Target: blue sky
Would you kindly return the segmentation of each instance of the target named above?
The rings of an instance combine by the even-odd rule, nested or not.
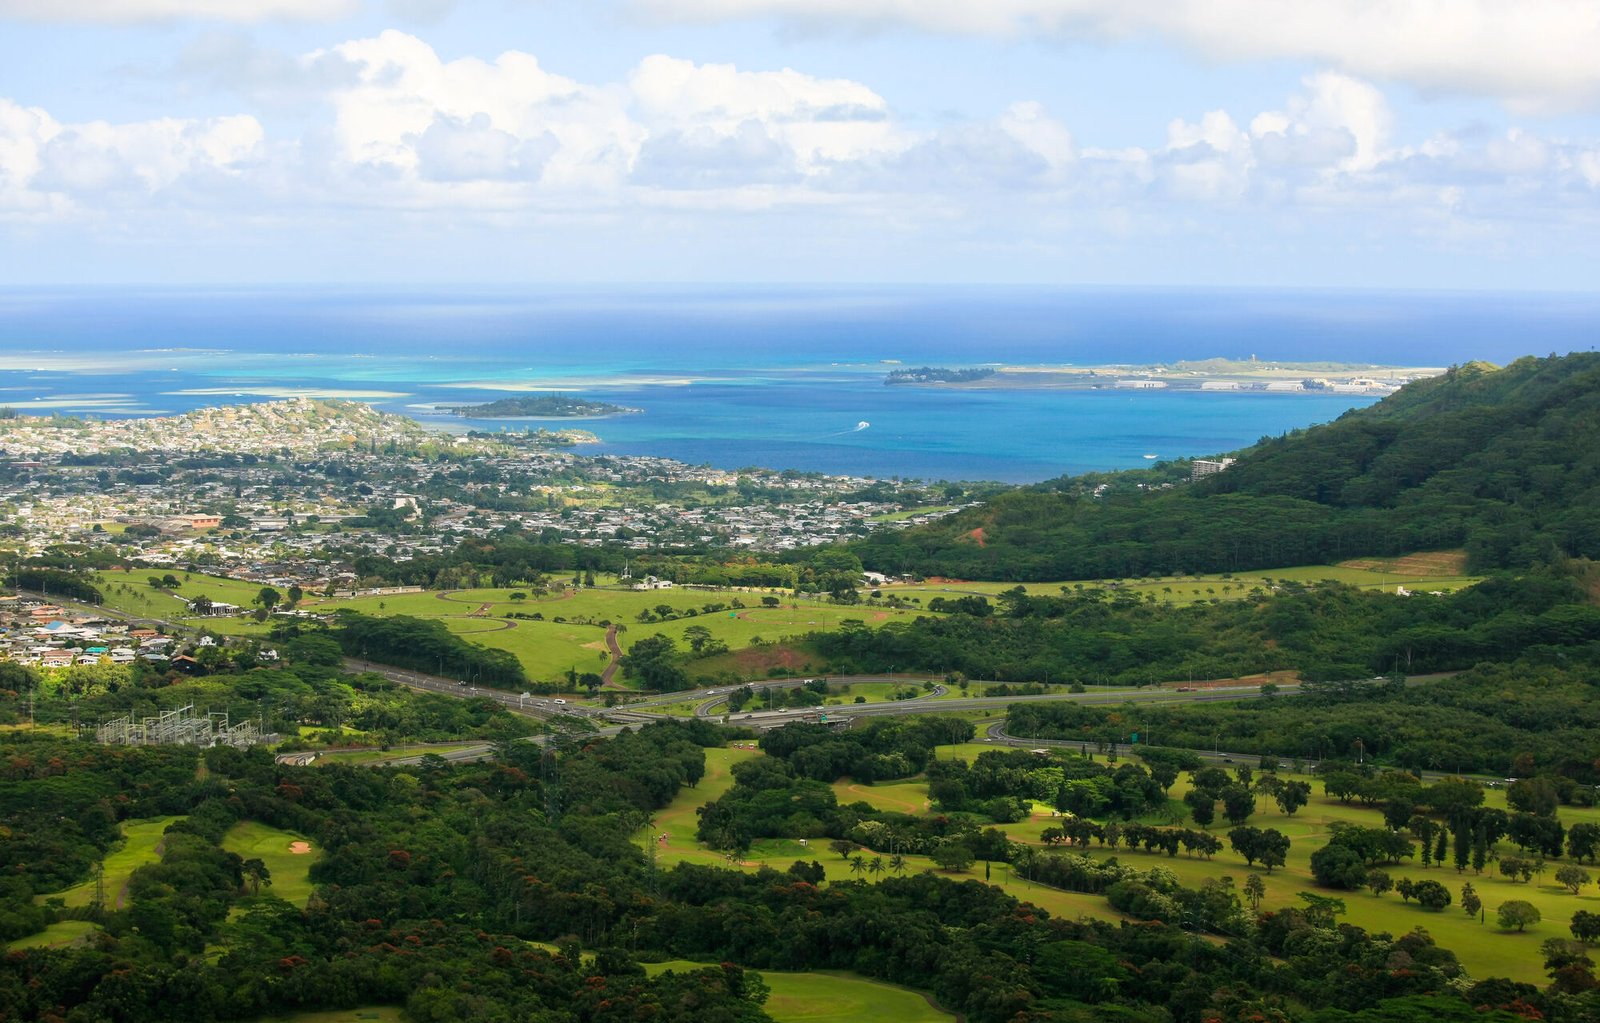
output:
[[[8,282],[181,282],[938,281],[1594,290],[1600,240],[1600,8],[1581,0],[590,0],[0,0],[0,273]]]

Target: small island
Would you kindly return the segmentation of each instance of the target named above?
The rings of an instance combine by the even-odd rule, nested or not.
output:
[[[494,418],[577,418],[610,416],[635,413],[643,410],[565,395],[540,395],[505,398],[482,404],[452,407],[445,410],[462,417],[487,419]]]
[[[898,369],[886,374],[884,385],[907,384],[948,384],[969,383],[985,379],[995,374],[995,368],[984,367],[955,369],[939,367],[921,367],[912,369]]]

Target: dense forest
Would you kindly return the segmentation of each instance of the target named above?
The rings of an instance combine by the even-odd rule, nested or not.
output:
[[[851,547],[870,570],[975,579],[1058,580],[1233,571],[1332,562],[1352,557],[1465,547],[1474,571],[1524,567],[1565,555],[1600,558],[1600,353],[1577,353],[1561,357],[1524,358],[1502,369],[1475,362],[1409,385],[1370,408],[1352,410],[1332,423],[1266,439],[1236,454],[1236,465],[1192,483],[1172,483],[1170,470],[1122,474],[1123,482],[1095,498],[1079,480],[1066,478],[1001,495],[980,507],[924,526],[898,532],[883,530]]]
[[[894,668],[1013,682],[1129,684],[1226,678],[1266,671],[1293,670],[1309,680],[1331,681],[1465,669],[1485,661],[1506,662],[1532,652],[1551,659],[1575,654],[1600,642],[1600,610],[1588,601],[1589,566],[1572,564],[1559,571],[1496,576],[1456,594],[1399,596],[1328,583],[1307,587],[1287,583],[1271,593],[1260,587],[1238,599],[1172,606],[1117,589],[1067,589],[1058,596],[1028,595],[1019,588],[1000,595],[994,604],[977,597],[947,603],[957,613],[887,623],[876,630],[850,621],[840,630],[812,635],[810,641],[834,673],[882,672]]]
[[[98,935],[84,946],[14,950],[0,961],[0,1019],[134,1022],[248,1020],[286,1011],[402,1004],[413,1021],[538,1019],[544,1021],[762,1021],[765,986],[750,969],[844,969],[923,988],[973,1023],[1289,1021],[1296,1023],[1542,1019],[1577,1022],[1596,1009],[1576,974],[1548,990],[1496,980],[1473,980],[1421,930],[1393,937],[1342,924],[1315,905],[1254,916],[1229,884],[1183,889],[1162,872],[1099,864],[1088,878],[1079,857],[1044,853],[1020,868],[1041,879],[1096,884],[1129,909],[1183,906],[1230,937],[1215,943],[1158,920],[1132,925],[1056,918],[984,884],[927,874],[818,885],[816,864],[747,872],[692,865],[661,871],[626,837],[703,771],[702,745],[722,740],[711,725],[657,724],[604,741],[575,736],[553,749],[508,743],[490,763],[388,770],[280,766],[264,751],[93,748],[43,735],[12,734],[0,787],[0,888],[9,934],[26,933],[68,911],[95,923]],[[158,861],[135,870],[122,897],[70,911],[35,902],[33,896],[89,876],[89,864],[115,840],[119,820],[173,814]],[[316,889],[304,907],[277,898],[261,866],[222,849],[222,835],[243,820],[309,835],[322,853],[310,871]],[[647,979],[638,963],[659,956],[722,964]],[[942,738],[913,730],[875,739],[876,755]],[[802,744],[767,761],[784,775]]]
[[[1543,652],[1506,664],[1485,663],[1447,679],[1410,686],[1393,682],[1309,685],[1297,694],[1229,704],[1188,704],[1160,707],[1126,704],[1113,709],[1063,704],[1015,704],[1008,709],[1007,730],[1017,736],[1125,743],[1134,732],[1162,746],[1229,751],[1310,760],[1358,756],[1411,769],[1480,772],[1502,777],[1552,771],[1586,785],[1600,783],[1595,737],[1600,731],[1600,650],[1592,644],[1581,650]]]

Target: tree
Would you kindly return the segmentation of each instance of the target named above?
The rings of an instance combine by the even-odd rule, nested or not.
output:
[[[1268,868],[1269,875],[1276,866],[1284,865],[1291,844],[1289,838],[1275,829],[1269,828],[1262,831],[1259,849],[1261,863]]]
[[[872,875],[874,879],[880,879],[885,870],[884,858],[880,855],[875,855],[867,864],[868,872]]]
[[[1193,820],[1202,828],[1209,827],[1215,818],[1215,801],[1212,796],[1197,789],[1192,789],[1184,795],[1184,803],[1189,807]]]
[[[1434,911],[1440,911],[1449,905],[1452,900],[1448,889],[1440,882],[1429,879],[1415,882],[1411,885],[1411,894],[1423,908]]]
[[[645,687],[667,693],[688,688],[688,678],[678,662],[676,645],[672,637],[657,634],[637,641],[629,647],[627,655],[622,661],[622,670],[627,677],[639,679]]]
[[[1471,882],[1465,882],[1462,887],[1460,896],[1461,906],[1465,914],[1470,917],[1477,916],[1482,908],[1482,902]]]
[[[1350,889],[1359,888],[1365,884],[1367,871],[1365,862],[1359,853],[1345,845],[1335,843],[1327,845],[1313,853],[1310,859],[1311,872],[1318,883],[1327,887]]]
[[[931,857],[937,865],[948,872],[957,873],[965,872],[976,859],[967,845],[959,840],[947,839],[939,844],[932,852]]]
[[[1573,824],[1568,830],[1567,837],[1568,856],[1575,861],[1587,860],[1591,865],[1595,863],[1597,852],[1600,852],[1600,824],[1581,822]]]
[[[1290,841],[1275,829],[1261,829],[1242,825],[1230,831],[1229,838],[1233,849],[1246,859],[1248,866],[1260,861],[1271,872],[1274,867],[1284,864]]]
[[[1237,827],[1244,824],[1255,811],[1254,794],[1242,784],[1226,786],[1221,793],[1224,815],[1230,823]]]
[[[907,869],[907,865],[904,856],[897,854],[893,854],[889,860],[889,869],[897,875],[903,875]]]
[[[253,601],[258,604],[269,614],[282,600],[282,594],[276,589],[271,586],[262,586]]]
[[[1234,851],[1245,858],[1247,865],[1253,866],[1260,853],[1260,842],[1261,830],[1253,827],[1241,826],[1232,829],[1229,833],[1229,842]]]
[[[1308,803],[1311,792],[1311,786],[1308,782],[1294,780],[1282,783],[1274,795],[1275,801],[1285,815],[1292,817],[1296,811]]]
[[[1509,930],[1514,927],[1518,932],[1524,931],[1527,926],[1541,922],[1541,912],[1532,904],[1524,900],[1508,900],[1497,908],[1497,920],[1501,928]]]
[[[1594,975],[1594,963],[1588,956],[1586,947],[1581,942],[1560,938],[1550,938],[1541,943],[1545,969],[1552,978],[1551,991],[1569,994],[1580,994],[1594,989],[1600,985]]]
[[[241,874],[250,885],[252,894],[258,894],[261,886],[271,884],[270,871],[262,860],[258,858],[245,859],[240,866]]]
[[[297,583],[290,585],[287,590],[287,603],[291,608],[300,602],[304,595],[302,587]]]
[[[1520,779],[1510,784],[1506,791],[1506,803],[1514,810],[1538,816],[1554,816],[1559,802],[1558,795],[1554,782],[1548,777]]]
[[[830,850],[840,855],[842,859],[848,859],[857,847],[855,842],[843,839],[836,839],[829,843]]]
[[[1590,883],[1591,877],[1589,873],[1576,865],[1567,864],[1558,868],[1555,873],[1555,878],[1557,882],[1568,889],[1571,894],[1577,895],[1581,888]]]
[[[1369,872],[1366,881],[1366,886],[1377,898],[1394,888],[1394,882],[1386,872],[1374,870]]]
[[[1250,873],[1246,878],[1243,887],[1244,894],[1250,902],[1252,911],[1259,911],[1260,903],[1266,892],[1264,881],[1256,873]]]
[[[857,854],[850,859],[849,864],[849,868],[851,873],[859,877],[866,871],[866,863],[865,858],[861,855]]]
[[[694,625],[683,630],[683,638],[689,643],[692,653],[699,657],[712,637],[710,630],[704,626]]]
[[[1600,913],[1584,910],[1579,910],[1573,914],[1570,924],[1570,930],[1575,938],[1588,944],[1593,944],[1600,940]]]

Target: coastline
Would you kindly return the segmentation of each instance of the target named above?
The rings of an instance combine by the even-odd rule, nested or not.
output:
[[[1443,375],[1445,368],[1326,362],[1297,362],[1211,359],[1158,364],[1039,365],[987,365],[988,374],[971,379],[897,379],[894,373],[884,379],[885,386],[901,389],[927,388],[966,391],[1026,390],[1030,391],[1073,390],[1167,390],[1209,393],[1340,394],[1381,396],[1392,393],[1408,382]]]

